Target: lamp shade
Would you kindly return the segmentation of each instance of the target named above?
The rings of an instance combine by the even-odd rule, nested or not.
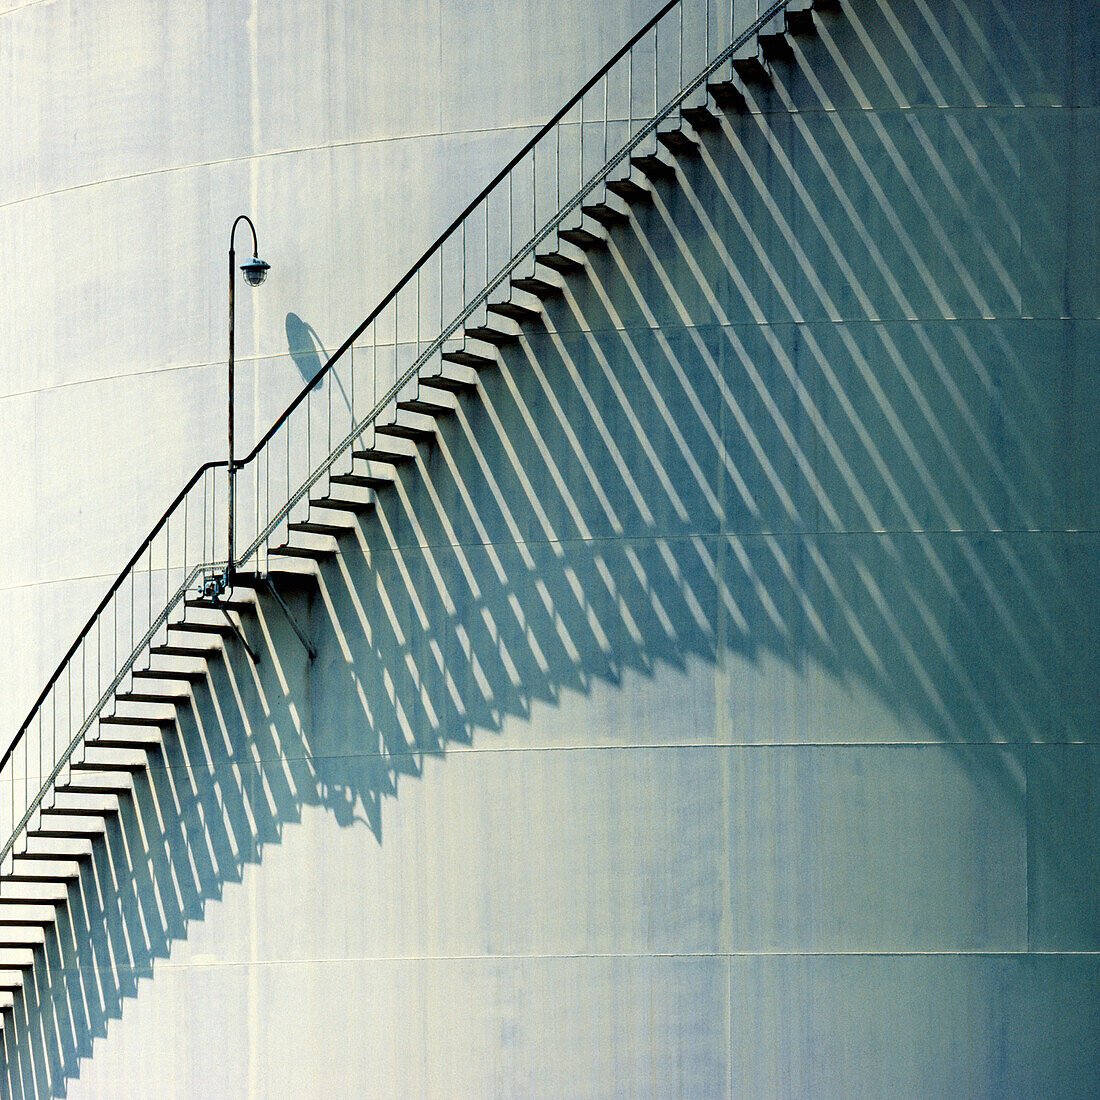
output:
[[[266,278],[270,265],[255,255],[240,266],[247,282],[254,287],[259,286]]]

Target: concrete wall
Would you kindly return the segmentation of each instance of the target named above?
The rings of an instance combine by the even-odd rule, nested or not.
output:
[[[1100,1078],[1100,962],[1098,487],[1092,457],[1100,413],[1093,377],[1100,340],[1096,176],[1100,150],[1100,69],[1094,4],[848,0],[743,117],[729,116],[694,163],[624,230],[442,429],[439,440],[290,604],[320,651],[311,663],[279,610],[265,600],[248,627],[264,658],[256,668],[232,645],[86,872],[5,1045],[11,1095],[128,1096],[1095,1096]],[[511,105],[485,93],[485,119]],[[208,291],[218,301],[216,251]]]

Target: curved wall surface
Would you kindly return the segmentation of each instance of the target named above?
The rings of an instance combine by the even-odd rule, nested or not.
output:
[[[270,600],[248,622],[259,665],[230,642],[92,858],[4,1035],[11,1096],[1092,1097],[1100,1081],[1100,751],[1100,493],[1092,453],[1100,425],[1095,366],[1100,349],[1100,39],[1094,2],[846,0],[714,131],[509,349],[327,562],[286,598],[316,657]],[[67,445],[116,391],[86,462],[70,465],[66,507],[42,457],[14,512],[38,517],[33,556],[16,524],[3,553],[29,575],[2,596],[51,627],[17,643],[39,652],[71,599],[89,601],[145,517],[220,436],[221,264],[219,229],[248,195],[274,275],[244,311],[259,398],[315,360],[308,333],[330,349],[521,137],[648,13],[547,5],[509,13],[423,9],[312,22],[300,5],[279,4],[157,18],[125,33],[153,59],[141,86],[176,90],[87,108],[123,130],[129,109],[156,140],[202,146],[179,171],[148,171],[173,156],[95,141],[54,165],[15,171],[43,197],[7,200],[3,249],[22,233],[61,250],[53,208],[86,201],[81,239],[118,277],[81,316],[42,271],[17,282],[19,329],[10,354],[35,380],[4,400],[14,433],[56,404]],[[179,250],[195,259],[166,309],[125,255],[172,256],[171,238],[135,226],[180,185]],[[49,52],[52,3],[0,14]],[[115,326],[115,358],[94,359],[75,334]],[[80,538],[46,537],[76,499],[86,511]],[[95,190],[128,195],[127,216],[90,213]],[[77,187],[82,158],[125,180]],[[134,367],[138,332],[163,345],[153,367]],[[171,337],[185,299],[204,326]],[[12,653],[12,695],[38,687]],[[229,131],[225,101],[243,105],[249,130]],[[141,395],[162,382],[177,387],[164,406]],[[422,118],[406,93],[415,87],[435,104]],[[29,132],[47,107],[16,110]],[[144,483],[134,446],[160,471]]]

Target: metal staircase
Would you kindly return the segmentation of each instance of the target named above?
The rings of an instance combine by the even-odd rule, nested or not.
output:
[[[706,133],[720,128],[723,112],[748,111],[776,67],[792,61],[796,36],[811,35],[822,13],[840,7],[837,0],[672,0],[587,82],[461,214],[292,402],[236,470],[238,541],[246,549],[230,564],[222,542],[228,504],[226,463],[208,463],[197,471],[123,570],[49,681],[0,764],[0,1008],[11,1008],[75,879],[141,770],[162,751],[163,736],[229,638],[245,639],[258,596],[307,579],[407,466],[434,440],[437,422],[477,391],[479,373],[497,366],[499,350],[522,340],[526,325],[539,325],[543,310],[630,219],[663,188],[675,188],[679,162],[698,155]]]

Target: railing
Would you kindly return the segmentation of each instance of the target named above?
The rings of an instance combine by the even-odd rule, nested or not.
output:
[[[464,331],[486,320],[486,305],[513,275],[534,275],[536,250],[554,251],[559,231],[580,224],[582,203],[603,200],[607,180],[630,173],[630,156],[655,148],[658,128],[684,104],[705,98],[707,83],[729,79],[732,59],[795,0],[669,0],[531,139],[461,213],[311,379],[238,466],[236,494],[237,545],[247,545],[233,566],[265,572],[271,547],[284,541],[288,524],[308,506],[311,489],[324,489],[331,474],[352,472],[355,451],[373,446],[375,429],[424,378],[442,371],[442,354],[462,347]],[[226,567],[227,463],[213,461],[196,472],[119,575],[51,677],[0,762],[0,869],[8,873],[13,855],[25,850],[25,832],[90,743],[99,718],[149,647],[165,636],[169,622],[191,590]]]

